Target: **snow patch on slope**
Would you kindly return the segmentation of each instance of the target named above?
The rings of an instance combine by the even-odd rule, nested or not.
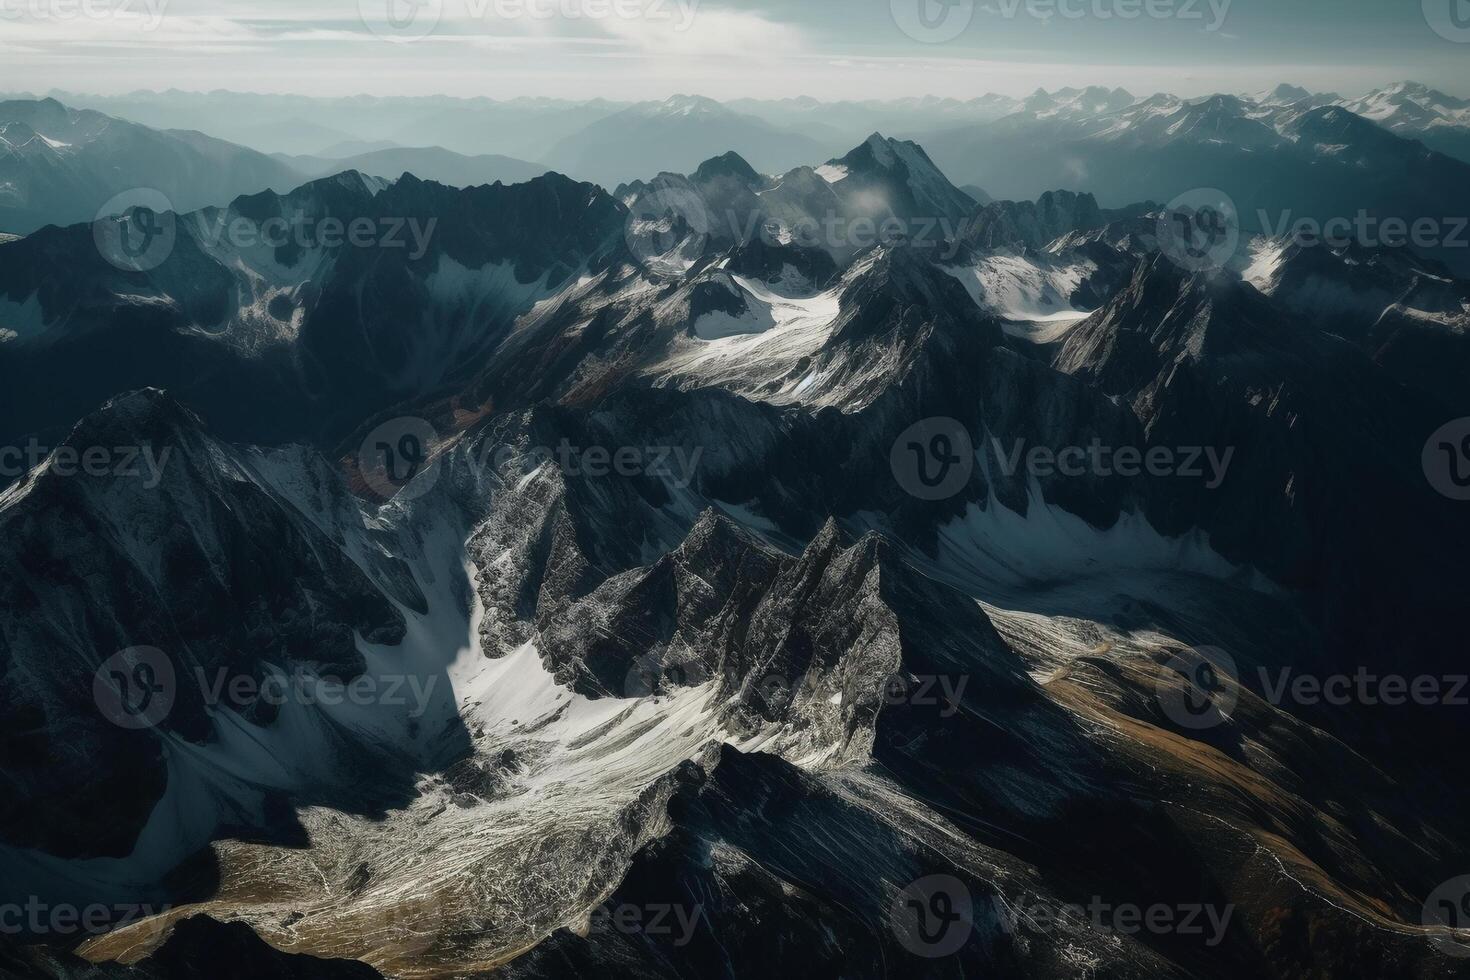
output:
[[[800,400],[801,393],[815,381],[814,377],[788,378],[798,361],[817,352],[829,336],[840,307],[840,289],[835,289],[810,297],[781,295],[764,283],[734,275],[733,280],[745,293],[750,311],[742,318],[732,318],[740,327],[771,323],[759,333],[744,331],[712,339],[684,342],[666,359],[647,370],[656,384],[684,388],[720,386],[769,401]],[[722,320],[710,326],[730,325]]]
[[[1083,319],[1094,311],[1075,308],[1070,300],[1086,278],[1097,270],[1092,262],[1060,263],[1043,256],[1028,257],[1016,254],[997,253],[983,257],[972,265],[942,268],[961,283],[978,306],[990,314],[1006,321],[1071,323]]]

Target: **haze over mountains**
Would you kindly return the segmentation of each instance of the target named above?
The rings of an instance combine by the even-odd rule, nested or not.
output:
[[[1461,703],[1302,697],[1296,678],[1462,678],[1470,525],[1457,449],[1469,445],[1470,270],[1449,229],[1428,245],[1313,240],[1276,216],[1446,218],[1470,213],[1470,163],[1429,146],[1470,124],[1452,97],[1402,85],[1353,102],[1288,87],[1187,101],[1105,88],[886,103],[718,102],[691,95],[638,104],[180,94],[0,104],[0,231],[0,328],[0,446],[43,450],[0,482],[0,902],[105,910],[88,933],[0,929],[0,972],[58,980],[216,977],[778,977],[1454,978],[1465,974],[1451,885],[1470,864]],[[95,214],[128,180],[164,191],[174,211]],[[132,447],[144,470],[68,465]]]
[[[542,99],[359,98],[347,99],[166,92],[104,98],[57,94],[73,108],[92,107],[161,129],[194,129],[272,154],[307,177],[327,174],[333,157],[375,175],[395,177],[402,172],[458,184],[478,179],[523,179],[542,166],[610,187],[664,170],[691,172],[701,161],[734,149],[762,173],[775,173],[814,160],[838,156],[876,130],[920,142],[958,183],[983,187],[993,196],[1027,200],[1056,187],[1093,191],[1109,207],[1163,193],[1157,179],[1181,180],[1193,165],[1227,170],[1240,164],[1226,154],[1194,161],[1184,146],[1266,150],[1272,165],[1311,169],[1325,163],[1307,151],[1331,144],[1303,140],[1301,129],[1334,118],[1326,107],[1339,106],[1394,133],[1465,162],[1470,122],[1466,101],[1411,83],[1399,83],[1354,99],[1287,86],[1253,94],[1184,100],[1160,94],[1142,99],[1120,89],[1064,89],[1018,98],[990,95],[970,99],[938,98],[828,104],[809,99],[716,101],[690,95],[634,105],[597,100],[581,103]],[[1409,182],[1402,162],[1383,161]],[[1122,161],[1144,154],[1133,174]],[[356,160],[366,150],[379,155]]]

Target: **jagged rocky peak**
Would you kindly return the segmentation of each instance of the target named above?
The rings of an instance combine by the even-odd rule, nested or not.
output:
[[[840,312],[833,339],[851,340],[864,339],[893,328],[913,315],[928,322],[937,321],[978,324],[983,318],[958,280],[942,271],[934,262],[934,250],[917,244],[902,244],[894,246],[878,246],[855,262],[843,278],[840,295]]]
[[[699,166],[690,178],[696,183],[708,183],[720,178],[731,178],[752,188],[762,184],[762,177],[734,150],[707,160]]]
[[[1256,291],[1227,272],[1187,272],[1162,253],[1140,259],[1130,282],[1109,303],[1073,330],[1065,343],[1056,363],[1063,370],[1094,369],[1118,356],[1130,361],[1134,355],[1144,358],[1140,366],[1151,376],[1160,359],[1174,354],[1196,360],[1218,356],[1232,349],[1237,339],[1249,336],[1263,337],[1278,326],[1285,330],[1280,317]]]
[[[964,217],[975,206],[975,202],[951,183],[918,143],[884,137],[876,132],[844,157],[832,161],[815,171],[835,186],[842,195],[849,197],[863,189],[870,191],[886,189],[890,193],[889,208],[899,216],[957,219]]]
[[[1282,83],[1268,93],[1264,101],[1269,104],[1290,104],[1311,98],[1313,93],[1304,88],[1287,83]]]
[[[46,806],[0,806],[0,840],[63,854],[125,854],[165,787],[164,735],[204,744],[216,730],[204,687],[193,681],[196,675],[261,679],[270,668],[302,664],[324,676],[353,679],[365,666],[357,641],[393,646],[405,638],[406,617],[378,583],[395,582],[396,602],[422,611],[424,599],[396,558],[371,557],[360,513],[343,509],[330,516],[308,511],[307,499],[330,500],[335,474],[220,444],[201,429],[198,419],[161,391],[147,390],[120,396],[80,423],[35,479],[0,496],[0,672],[27,675],[27,685],[0,693],[0,717],[28,718],[35,755],[9,774]],[[92,692],[92,675],[110,658],[137,647],[160,651],[152,672],[177,677],[165,714],[124,738],[99,707],[78,702],[78,691]],[[256,701],[214,705],[238,713],[249,725],[268,726],[276,717],[273,705]],[[382,575],[375,581],[348,553],[348,537],[355,536],[364,562]],[[92,818],[103,798],[109,825],[100,831]],[[275,470],[294,490],[289,494],[261,474]],[[317,524],[317,517],[334,522],[330,534]]]
[[[724,258],[723,268],[733,274],[763,281],[775,285],[805,287],[814,290],[824,289],[839,276],[839,268],[830,253],[823,249],[790,243],[778,243],[770,241],[767,235],[758,235],[731,249]]]
[[[1061,190],[1045,192],[1036,202],[1000,201],[981,206],[968,220],[961,240],[968,246],[983,249],[1021,246],[1039,249],[1068,234],[1096,230],[1108,222],[1092,194]]]

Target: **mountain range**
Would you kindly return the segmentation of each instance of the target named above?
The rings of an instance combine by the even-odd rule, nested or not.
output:
[[[1470,517],[1427,459],[1468,404],[1470,279],[1433,249],[1316,241],[1246,225],[1247,208],[1277,206],[1307,217],[1350,206],[1454,214],[1469,166],[1335,104],[1287,89],[1190,101],[1098,89],[1040,93],[1014,108],[935,100],[912,115],[978,115],[928,140],[868,129],[828,150],[856,113],[803,142],[781,127],[813,107],[793,99],[781,123],[694,97],[618,109],[547,151],[600,172],[467,185],[344,165],[397,149],[349,146],[341,172],[217,199],[223,183],[171,187],[176,213],[49,220],[0,245],[0,446],[45,448],[0,488],[0,908],[103,909],[93,928],[0,933],[0,972],[43,978],[735,976],[1450,978],[1463,975],[1463,952],[1434,901],[1470,859],[1458,703],[1302,697],[1297,678],[1459,678]],[[1214,183],[1239,201],[1238,243],[1212,256],[1171,236],[1201,212],[1164,201]],[[24,158],[27,201],[57,172],[95,196],[106,177],[33,147]],[[71,149],[111,154],[99,112],[26,102],[93,135]],[[140,229],[161,248],[129,265],[105,246]],[[142,146],[185,147],[192,137],[135,126]],[[75,464],[129,450],[144,470]]]

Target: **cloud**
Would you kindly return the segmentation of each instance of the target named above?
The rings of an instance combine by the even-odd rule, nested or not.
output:
[[[636,17],[607,17],[590,22],[600,31],[648,54],[678,57],[731,56],[772,58],[801,56],[809,49],[800,31],[793,26],[776,22],[754,12],[714,9],[695,0],[641,0],[637,5],[645,8],[645,15]]]

